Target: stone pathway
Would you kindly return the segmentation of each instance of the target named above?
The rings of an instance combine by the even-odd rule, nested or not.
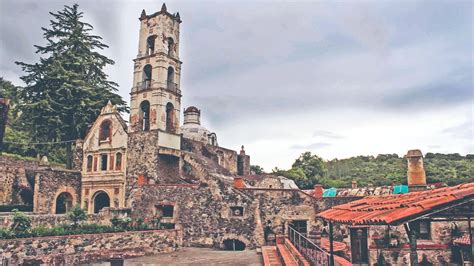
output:
[[[147,256],[129,259],[125,260],[124,265],[148,266],[149,265],[245,265],[258,266],[263,265],[261,255],[257,254],[255,250],[233,251],[226,251],[202,248],[182,248],[176,252],[165,254],[160,254],[152,256]]]

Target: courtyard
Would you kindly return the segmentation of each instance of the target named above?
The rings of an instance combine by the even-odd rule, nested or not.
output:
[[[203,248],[183,248],[175,252],[135,258],[125,260],[124,265],[180,265],[248,265],[257,266],[262,265],[261,257],[255,250],[233,251],[226,251]]]

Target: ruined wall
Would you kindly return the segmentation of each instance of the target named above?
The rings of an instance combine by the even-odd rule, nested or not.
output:
[[[138,186],[139,181],[150,184],[180,183],[179,174],[179,158],[169,158],[172,156],[162,155],[159,154],[158,141],[158,130],[152,130],[150,131],[140,131],[129,134],[127,148],[127,167],[125,191],[125,195],[127,206],[132,206],[130,201],[133,197],[133,194]]]
[[[218,164],[224,170],[220,172],[230,175],[236,175],[238,172],[237,166],[238,162],[238,156],[236,151],[231,150],[217,146],[210,145],[197,141],[185,138],[182,138],[181,146],[182,150],[191,152],[196,154],[201,155],[212,160]]]
[[[37,171],[35,176],[34,199],[34,207],[33,211],[38,214],[43,213],[55,213],[56,209],[56,200],[61,193],[68,193],[72,198],[72,205],[80,203],[81,181],[81,172],[70,170],[46,169]]]
[[[4,257],[8,259],[11,265],[16,265],[25,262],[30,262],[43,263],[46,265],[76,265],[82,263],[98,262],[104,260],[115,257],[126,257],[171,252],[181,245],[180,232],[176,230],[153,230],[151,231],[129,232],[94,234],[65,236],[49,237],[28,238],[24,239],[0,240],[0,253]]]
[[[27,190],[33,193],[33,180],[28,179],[29,173],[33,170],[41,169],[40,168],[37,161],[31,161],[21,160],[6,156],[0,156],[0,205],[17,204],[26,204],[22,198],[20,194],[23,190]]]
[[[199,186],[165,186],[153,185],[143,186],[140,190],[141,200],[134,200],[132,216],[147,217],[151,218],[157,215],[157,206],[162,205],[172,205],[174,208],[173,218],[164,218],[162,221],[176,224],[176,228],[183,230],[183,243],[187,246],[221,248],[224,240],[229,239],[237,239],[245,243],[248,248],[254,248],[261,243],[256,242],[255,235],[257,234],[256,229],[255,214],[259,204],[241,194],[232,191],[231,187],[226,188],[222,187],[223,190],[217,189],[202,184]],[[230,209],[235,206],[243,207],[243,216],[233,216]]]
[[[250,156],[244,154],[246,153],[242,153],[238,155],[238,175],[244,176],[249,175],[250,175]]]
[[[274,189],[244,189],[244,191],[251,194],[259,203],[261,219],[263,227],[268,231],[269,229],[275,234],[286,234],[286,229],[291,222],[297,220],[307,222],[307,232],[311,232],[316,222],[314,217],[316,213],[314,205],[314,199],[296,190]]]

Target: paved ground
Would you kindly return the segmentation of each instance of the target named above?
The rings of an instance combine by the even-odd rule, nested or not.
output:
[[[130,259],[125,260],[124,265],[134,265],[138,266],[153,265],[245,265],[258,266],[263,265],[261,255],[257,254],[255,250],[235,251],[225,251],[201,248],[182,248],[176,252],[165,254],[161,254],[152,256],[148,256]]]

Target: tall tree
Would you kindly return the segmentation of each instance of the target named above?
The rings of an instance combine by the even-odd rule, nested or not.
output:
[[[16,62],[27,75],[20,77],[27,85],[20,93],[22,115],[32,133],[34,140],[39,141],[63,141],[84,138],[88,127],[96,118],[102,108],[108,100],[117,105],[120,111],[128,111],[124,101],[117,93],[117,83],[108,80],[108,76],[103,70],[105,66],[114,64],[114,61],[99,53],[98,51],[109,47],[101,42],[102,38],[96,35],[92,35],[93,25],[82,21],[83,13],[78,10],[78,5],[74,3],[73,7],[67,6],[56,13],[51,13],[50,28],[42,28],[44,37],[47,42],[45,46],[35,45],[37,53],[41,55],[39,62],[32,64],[21,62]]]
[[[316,155],[312,155],[311,152],[303,152],[298,159],[296,159],[292,166],[292,168],[299,168],[303,169],[304,172],[307,177],[315,178],[315,179],[323,177],[326,175],[327,171],[325,164],[323,160],[323,159]]]

